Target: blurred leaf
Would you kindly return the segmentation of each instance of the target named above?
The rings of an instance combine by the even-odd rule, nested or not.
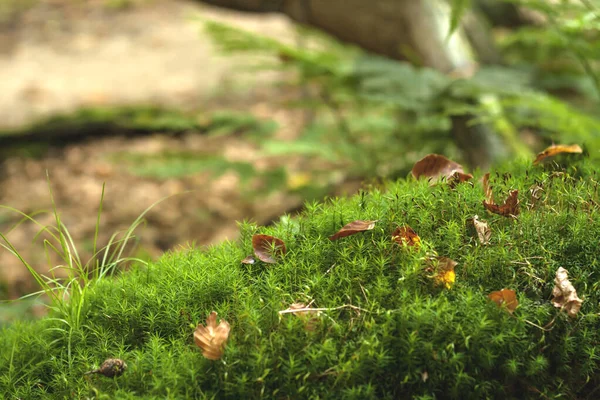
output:
[[[451,8],[450,25],[449,29],[448,36],[451,36],[456,30],[460,24],[461,19],[466,11],[470,8],[472,0],[451,0]]]

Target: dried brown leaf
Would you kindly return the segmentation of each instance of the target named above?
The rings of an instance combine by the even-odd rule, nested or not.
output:
[[[445,156],[436,154],[429,154],[415,164],[411,172],[414,177],[418,179],[421,177],[436,179],[444,177],[449,178],[456,172],[464,174],[463,167],[459,164],[446,158]]]
[[[411,246],[417,249],[419,248],[421,243],[420,238],[414,230],[410,226],[406,225],[405,226],[399,227],[392,233],[392,239],[397,243],[401,245]]]
[[[488,171],[483,177],[482,182],[484,190],[485,196],[485,200],[489,203],[494,203],[493,194],[492,189],[489,184],[489,177],[490,173]]]
[[[582,153],[583,151],[581,147],[576,144],[571,145],[553,145],[547,148],[543,151],[537,154],[536,158],[533,163],[535,165],[547,158],[554,156],[561,153]]]
[[[375,226],[377,220],[372,221],[364,220],[356,220],[346,225],[333,235],[328,238],[332,241],[345,237],[369,230],[372,230]]]
[[[450,187],[453,188],[457,186],[458,184],[469,181],[473,178],[473,174],[468,174],[457,171],[456,171],[451,175],[449,176],[447,180]]]
[[[257,234],[252,236],[252,245],[257,258],[266,263],[275,264],[277,261],[276,257],[283,256],[286,252],[286,248],[285,243],[280,239],[269,235]]]
[[[516,292],[512,290],[508,289],[501,289],[503,290],[491,292],[487,297],[499,305],[497,306],[505,306],[508,312],[512,314],[518,305],[518,301],[516,297]]]
[[[479,218],[476,214],[472,219],[470,219],[474,227],[478,238],[481,244],[488,244],[491,236],[491,230],[489,227],[487,222],[483,220],[479,220]]]
[[[493,200],[490,202],[484,199],[483,203],[484,207],[489,211],[496,214],[507,217],[517,216],[520,212],[519,205],[518,194],[518,190],[511,190],[508,197],[502,205],[497,205]]]
[[[211,360],[217,360],[221,358],[224,352],[225,345],[229,337],[230,327],[229,323],[222,318],[220,322],[217,326],[217,313],[213,311],[208,317],[206,322],[206,326],[199,324],[194,333],[194,341],[197,346],[201,348],[204,357]]]
[[[571,282],[568,279],[568,271],[562,267],[559,267],[556,273],[555,284],[552,294],[553,294],[552,304],[556,307],[558,307],[566,311],[570,317],[575,317],[579,311],[582,304],[583,300],[578,297],[575,289]]]
[[[243,264],[254,264],[256,262],[254,258],[251,256],[247,256],[240,262]]]

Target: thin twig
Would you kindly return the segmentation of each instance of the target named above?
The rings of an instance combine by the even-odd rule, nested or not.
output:
[[[288,309],[279,311],[279,314],[295,313],[304,312],[308,312],[312,311],[314,312],[329,311],[333,311],[341,309],[348,308],[352,309],[356,311],[361,311],[369,313],[370,311],[361,308],[350,304],[346,304],[341,306],[330,308],[311,308],[309,307],[297,309]]]

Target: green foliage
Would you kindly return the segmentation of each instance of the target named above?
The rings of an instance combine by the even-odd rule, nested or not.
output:
[[[301,137],[292,143],[268,139],[259,142],[267,154],[293,154],[322,160],[327,171],[312,171],[316,173],[339,172],[353,176],[394,178],[405,175],[415,162],[425,154],[435,152],[460,160],[461,154],[453,141],[453,120],[458,117],[468,118],[470,125],[482,124],[492,128],[510,151],[505,157],[527,157],[552,142],[581,143],[593,148],[600,148],[600,120],[590,99],[570,104],[545,92],[553,84],[551,75],[542,75],[532,61],[511,63],[507,66],[481,66],[472,78],[457,78],[426,68],[419,68],[403,63],[364,53],[354,48],[345,48],[334,41],[305,29],[301,30],[304,46],[294,46],[216,22],[208,22],[205,27],[217,45],[227,53],[251,53],[261,60],[254,68],[293,70],[298,80],[292,82],[287,75],[285,84],[304,89],[310,94],[291,106],[310,109],[315,115]],[[593,47],[598,45],[586,32],[594,30],[574,21],[591,19],[578,15],[569,19],[561,16],[562,26],[569,27],[575,36],[581,34],[587,44],[576,51],[589,58],[594,55]],[[469,2],[459,1],[454,3],[452,27],[469,7]],[[525,145],[522,132],[532,132],[537,141],[533,149]],[[589,89],[590,75],[581,75],[577,78],[578,87]],[[549,39],[553,28],[541,27]],[[511,46],[503,46],[509,59]],[[533,45],[537,41],[528,37]],[[563,48],[573,54],[573,49]],[[548,49],[547,54],[556,56]]]
[[[472,4],[472,0],[451,0],[451,11],[450,26],[449,30],[448,35],[452,35],[456,30],[459,26],[461,19],[466,11],[470,8]]]
[[[16,323],[0,334],[0,391],[10,398],[95,398],[99,399],[230,398],[528,398],[551,397],[584,398],[600,388],[600,365],[596,345],[600,337],[598,312],[600,275],[597,253],[600,219],[597,165],[585,159],[563,170],[520,162],[491,173],[491,182],[499,199],[511,189],[518,189],[522,212],[517,219],[486,215],[492,230],[491,244],[483,245],[467,233],[466,220],[476,214],[484,215],[482,187],[463,183],[453,190],[444,184],[432,186],[426,181],[403,180],[350,198],[309,203],[298,218],[286,217],[268,229],[242,222],[240,243],[227,242],[204,251],[191,248],[164,255],[160,260],[90,283],[84,295],[85,307],[80,324],[67,336],[55,314],[41,321]],[[192,341],[193,328],[214,309],[233,326],[223,360],[205,360]],[[277,265],[243,265],[239,261],[252,252],[251,235],[261,232],[283,238],[289,251]],[[550,304],[554,273],[562,265],[584,301],[580,314],[573,319]],[[429,277],[423,257],[433,251],[457,261],[456,284],[450,289],[435,287]],[[310,303],[325,310],[313,330],[306,330],[302,319],[290,314],[280,315],[292,302]],[[82,376],[110,356],[124,359],[130,367],[122,377]],[[412,226],[422,238],[421,249],[405,249],[392,241],[390,232],[403,223]],[[375,229],[333,242],[326,239],[343,225],[357,219],[378,220]],[[516,289],[520,305],[512,316],[487,299],[487,293],[504,288]],[[529,190],[535,185],[542,187],[535,202]]]

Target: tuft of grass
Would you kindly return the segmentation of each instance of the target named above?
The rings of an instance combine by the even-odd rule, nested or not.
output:
[[[166,198],[157,201],[141,213],[125,231],[114,233],[104,247],[98,249],[98,238],[105,188],[103,184],[92,244],[93,248],[92,256],[84,263],[78,253],[77,247],[67,228],[62,221],[54,200],[48,176],[49,190],[53,207],[51,211],[55,222],[55,226],[44,226],[36,218],[37,214],[29,215],[9,206],[0,206],[2,208],[22,215],[22,220],[11,229],[28,220],[40,227],[35,239],[43,235],[48,236],[43,241],[46,258],[50,262],[50,253],[56,254],[63,263],[50,269],[49,276],[43,275],[25,260],[4,233],[0,233],[1,247],[16,257],[28,271],[39,286],[40,290],[22,297],[21,300],[35,299],[43,294],[47,297],[52,315],[45,320],[53,323],[44,330],[56,334],[57,338],[50,342],[51,345],[62,341],[61,336],[65,341],[69,366],[73,362],[72,351],[73,345],[85,323],[85,316],[88,311],[88,293],[92,287],[113,274],[123,263],[134,262],[145,264],[144,260],[124,256],[128,246],[135,238],[134,233],[143,222],[145,214]],[[56,273],[59,269],[67,273],[65,277]]]
[[[71,334],[61,327],[59,309],[48,318],[34,322],[18,322],[0,333],[0,391],[15,398],[226,398],[518,398],[560,397],[591,398],[600,390],[600,360],[597,349],[599,339],[600,268],[597,243],[600,236],[600,198],[597,164],[583,159],[562,170],[532,166],[530,162],[517,162],[492,172],[490,179],[496,198],[501,198],[511,189],[518,189],[522,209],[517,219],[488,214],[483,209],[484,190],[477,184],[462,184],[451,190],[447,185],[403,179],[352,197],[307,203],[303,214],[266,228],[240,222],[241,239],[202,250],[191,247],[168,253],[158,260],[94,280],[82,295],[85,304],[78,329]],[[232,325],[224,357],[218,361],[206,360],[192,342],[193,329],[213,310]],[[550,303],[555,271],[560,265],[569,271],[569,278],[584,301],[578,317],[570,318]],[[239,263],[252,252],[251,236],[257,233],[273,235],[285,241],[288,253],[275,265]],[[455,285],[450,289],[433,285],[424,259],[433,252],[457,261]],[[130,368],[117,379],[82,375],[109,357],[123,358]],[[278,313],[298,301],[324,310],[310,331],[301,317]],[[347,223],[357,220],[378,220],[375,229],[334,241],[326,239]],[[481,245],[469,232],[466,220],[476,214],[488,221],[493,234],[489,245]],[[420,249],[402,248],[390,236],[398,225],[409,224],[421,237]],[[516,290],[519,306],[512,315],[486,298],[489,293],[504,288]],[[529,189],[541,186],[534,201]]]

